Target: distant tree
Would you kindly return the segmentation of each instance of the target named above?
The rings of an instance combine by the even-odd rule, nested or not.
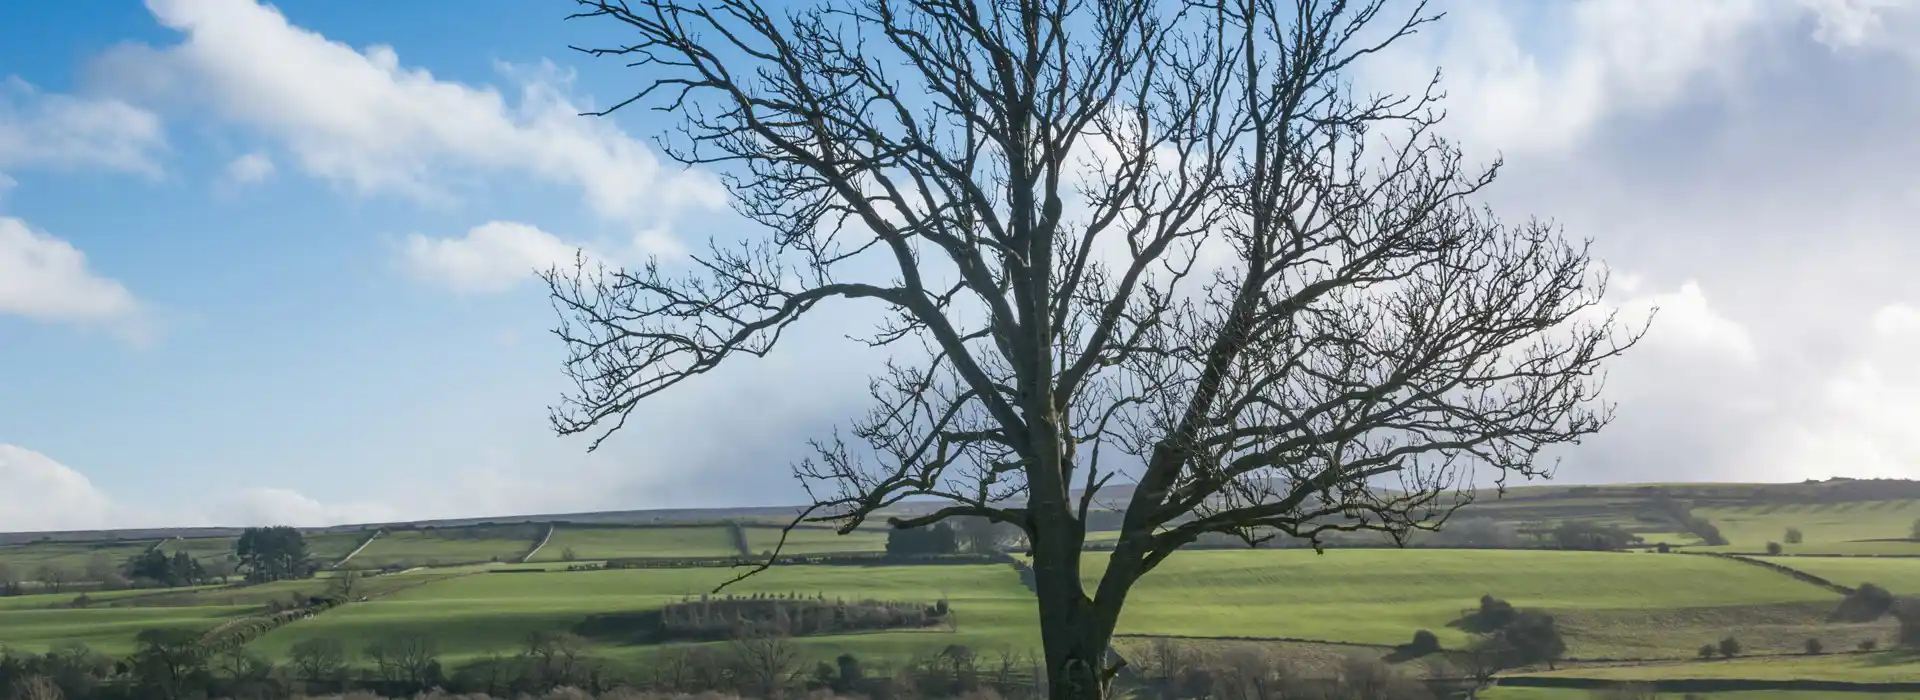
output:
[[[1557,547],[1566,550],[1602,551],[1618,550],[1643,540],[1619,527],[1586,521],[1567,521],[1555,528],[1552,535]]]
[[[1769,555],[1779,555],[1783,553],[1783,546],[1778,542],[1768,542],[1766,546],[1766,550]]]
[[[1821,655],[1824,651],[1824,645],[1816,638],[1810,638],[1805,641],[1804,646],[1805,653],[1809,655]]]
[[[1899,624],[1898,630],[1897,643],[1901,646],[1911,649],[1920,649],[1920,600],[1900,600],[1890,609]]]
[[[1830,616],[1830,621],[1860,623],[1876,621],[1894,609],[1896,597],[1887,589],[1869,581],[1861,584],[1848,594]]]
[[[1799,544],[1803,543],[1804,536],[1802,531],[1796,527],[1790,527],[1785,530],[1784,541],[1788,544]]]
[[[1916,519],[1911,526],[1909,534],[1912,539],[1920,540],[1920,519]]]
[[[562,560],[569,562],[576,561],[578,557],[576,551],[571,547],[567,547],[562,549],[561,556]]]
[[[194,687],[204,687],[208,674],[208,657],[196,631],[177,628],[155,628],[140,631],[135,638],[136,650],[129,660],[129,670],[136,683],[152,696],[170,700],[186,696]]]
[[[118,567],[111,556],[104,552],[97,552],[89,557],[85,569],[86,580],[98,583],[105,584],[118,580],[122,580]],[[104,584],[101,588],[111,588]]]
[[[1742,649],[1740,642],[1733,636],[1728,636],[1720,641],[1717,646],[1717,651],[1722,658],[1731,659],[1737,656],[1741,653]]]
[[[946,522],[939,522],[929,526],[912,528],[897,528],[888,530],[886,553],[890,556],[918,556],[952,554],[959,552],[959,539],[952,525]]]
[[[385,680],[406,684],[417,690],[424,690],[436,686],[441,679],[441,669],[438,659],[439,654],[437,643],[429,636],[415,633],[398,635],[372,643],[363,650],[363,654],[369,663],[374,666],[379,677]]]
[[[1669,543],[1661,542],[1656,545],[1656,549],[1658,553],[1665,554],[1670,553],[1671,549]]]
[[[348,569],[329,579],[327,597],[342,602],[349,602],[359,599],[359,583],[362,576],[358,570]]]
[[[1412,655],[1423,655],[1441,651],[1441,645],[1437,635],[1428,630],[1423,629],[1415,632],[1411,642],[1403,648]]]
[[[864,677],[864,669],[858,658],[850,653],[843,653],[835,659],[836,670],[834,681],[831,687],[836,693],[849,694],[856,688]]]
[[[237,541],[235,551],[240,563],[240,568],[245,570],[250,581],[262,582],[305,577],[312,573],[309,553],[303,536],[298,529],[286,526],[247,528]]]
[[[1554,669],[1557,661],[1565,655],[1566,645],[1553,617],[1543,613],[1528,611],[1520,614],[1501,631],[1518,656],[1521,665],[1545,663],[1550,670]]]
[[[984,517],[957,517],[950,522],[954,522],[958,545],[965,550],[979,554],[989,554],[1004,551],[1007,547],[1019,534],[1019,527],[1006,523],[997,523]]]
[[[1875,651],[1878,647],[1878,641],[1875,639],[1862,639],[1857,645],[1858,650],[1865,652],[1870,652]]]
[[[785,636],[769,633],[751,631],[741,635],[729,644],[736,675],[741,681],[742,689],[752,693],[749,697],[764,698],[780,698],[797,677],[802,659],[797,649]]]
[[[1717,645],[1709,643],[1704,645],[1697,650],[1697,657],[1703,660],[1713,659],[1718,652]]]
[[[155,547],[129,558],[123,567],[126,577],[138,581],[145,581],[168,587],[197,585],[206,581],[209,577],[199,562],[184,551],[180,551],[171,556]]]
[[[313,637],[298,642],[290,650],[289,663],[299,679],[323,688],[345,680],[348,660],[345,646],[339,639],[328,637]]]
[[[49,565],[44,565],[37,570],[35,577],[46,592],[57,594],[64,590],[68,581],[68,573],[63,569]]]
[[[8,566],[0,563],[0,596],[14,596],[21,595],[24,591],[17,574]]]
[[[247,698],[259,698],[271,694],[271,685],[276,669],[271,661],[242,645],[231,645],[213,654],[212,671],[228,681],[223,697]]]
[[[1432,534],[1427,540],[1437,546],[1493,549],[1516,548],[1520,546],[1520,536],[1518,530],[1513,524],[1482,517],[1475,517],[1447,523],[1439,531]]]
[[[1479,601],[1479,607],[1472,622],[1474,627],[1477,631],[1490,632],[1503,628],[1512,622],[1518,615],[1518,611],[1510,603],[1486,593]]]

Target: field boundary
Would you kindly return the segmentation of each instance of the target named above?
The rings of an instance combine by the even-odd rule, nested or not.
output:
[[[329,567],[331,569],[339,569],[355,556],[365,549],[368,545],[386,531],[382,528],[375,529],[350,552]]]
[[[729,535],[736,550],[741,557],[750,558],[754,556],[742,525],[738,522],[727,522]]]
[[[1772,562],[1756,559],[1741,555],[1709,552],[1688,552],[1689,555],[1714,557],[1760,567],[1794,578],[1803,582],[1821,587],[1844,596],[1852,594],[1854,589],[1813,574]]]
[[[524,555],[520,558],[519,563],[525,564],[531,562],[532,558],[548,544],[557,529],[557,525],[553,523],[548,523],[546,531],[542,538]]]

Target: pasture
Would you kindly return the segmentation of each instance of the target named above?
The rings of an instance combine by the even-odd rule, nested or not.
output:
[[[557,525],[552,537],[532,560],[536,562],[557,562],[565,560],[570,551],[577,560],[587,561],[626,558],[680,558],[737,556],[739,552],[727,527],[718,525],[685,527],[667,526],[643,526],[621,527],[597,526],[575,526]]]
[[[493,562],[515,562],[533,548],[544,531],[544,526],[523,525],[463,528],[402,530],[382,534],[344,564],[344,568],[373,569],[394,566],[402,568]]]
[[[1873,583],[1885,588],[1898,596],[1920,596],[1920,558],[1856,557],[1790,557],[1754,557],[1759,559],[1808,573],[1844,586],[1856,587],[1863,583]]]
[[[868,529],[857,530],[843,536],[831,530],[818,528],[797,528],[789,532],[781,549],[781,553],[798,555],[852,552],[877,552],[885,550],[886,536],[884,531]],[[781,538],[781,529],[777,527],[749,526],[744,529],[749,548],[755,554],[771,551]]]
[[[36,580],[43,569],[60,572],[71,579],[86,571],[90,562],[96,558],[103,557],[113,566],[117,567],[128,558],[140,554],[153,545],[155,541],[107,541],[103,542],[41,542],[0,546],[0,565],[10,570],[13,577],[19,580]]]
[[[1729,542],[1728,546],[1703,548],[1707,550],[1754,553],[1764,552],[1768,542],[1781,542],[1786,553],[1821,554],[1920,554],[1920,542],[1908,540],[1913,522],[1920,517],[1920,500],[1883,500],[1822,503],[1778,503],[1696,508],[1693,513],[1714,523]],[[1798,528],[1805,538],[1802,544],[1786,543],[1785,533],[1788,528]]]
[[[1695,679],[1710,680],[1728,679],[1841,681],[1863,683],[1908,682],[1920,681],[1920,658],[1909,651],[1883,651],[1872,653],[1855,653],[1742,658],[1726,660],[1674,662],[1568,669],[1522,675],[1572,677],[1624,681]]]
[[[1390,645],[1406,642],[1419,628],[1434,631],[1448,648],[1466,644],[1469,634],[1451,626],[1486,593],[1505,599],[1519,607],[1543,609],[1562,619],[1571,657],[1687,657],[1702,643],[1739,629],[1781,645],[1798,645],[1840,598],[1829,591],[1761,568],[1712,558],[1675,555],[1497,550],[1447,550],[1333,549],[1320,556],[1308,550],[1180,552],[1138,582],[1119,623],[1122,633],[1217,637],[1284,638]],[[1104,570],[1104,554],[1088,553],[1084,568],[1090,586]]]
[[[1831,691],[1730,691],[1692,694],[1704,700],[1920,700],[1920,693],[1874,693]],[[1595,694],[1590,690],[1567,689],[1530,688],[1506,686],[1487,689],[1477,695],[1482,700],[1593,700]]]
[[[687,568],[526,573],[478,573],[440,580],[368,602],[350,605],[279,629],[254,643],[254,648],[273,657],[282,655],[301,639],[324,636],[342,639],[353,650],[387,636],[417,632],[437,639],[445,658],[456,661],[519,649],[530,632],[572,630],[593,614],[641,612],[700,595],[739,572],[729,568]],[[945,598],[955,611],[956,628],[877,632],[796,640],[809,655],[822,658],[849,651],[865,658],[899,658],[932,652],[957,643],[983,650],[1029,648],[1036,642],[1034,603],[1013,570],[1005,565],[948,565],[940,566],[778,566],[730,587],[729,593],[823,594],[829,598],[906,600],[932,602]],[[593,638],[598,653],[613,659],[634,659],[655,649],[617,638]]]

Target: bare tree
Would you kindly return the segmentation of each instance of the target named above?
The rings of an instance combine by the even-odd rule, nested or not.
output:
[[[800,653],[787,637],[769,631],[749,630],[729,642],[740,691],[754,693],[754,697],[774,699],[781,697],[788,688],[794,684],[802,670]]]
[[[662,146],[673,159],[719,172],[739,213],[766,233],[713,244],[678,271],[653,261],[633,270],[581,262],[546,274],[574,387],[551,412],[557,432],[608,438],[641,402],[741,355],[766,356],[790,326],[821,306],[856,300],[888,310],[868,342],[892,353],[870,384],[876,406],[794,468],[815,501],[796,522],[830,522],[849,533],[879,510],[913,496],[946,499],[938,512],[889,522],[904,529],[964,515],[1017,526],[1030,544],[1051,697],[1096,698],[1118,670],[1103,655],[1131,585],[1177,550],[1208,533],[1321,541],[1330,532],[1432,530],[1472,497],[1471,484],[1548,475],[1541,451],[1599,431],[1611,412],[1597,397],[1599,369],[1639,337],[1600,308],[1604,272],[1548,223],[1504,224],[1474,202],[1499,167],[1473,168],[1438,134],[1438,77],[1414,94],[1358,97],[1348,85],[1353,64],[1439,18],[1422,9],[1384,18],[1380,2],[848,0],[806,7],[741,0],[584,0],[582,16],[623,26],[632,43],[588,51],[647,69],[647,85],[630,99],[679,116],[683,127]],[[1122,509],[1119,540],[1095,589],[1084,588],[1079,569],[1089,511]],[[1134,490],[1103,502],[1102,488],[1128,481]]]

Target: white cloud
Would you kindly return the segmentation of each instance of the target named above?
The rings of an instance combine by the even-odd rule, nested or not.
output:
[[[406,519],[388,505],[376,503],[350,503],[328,504],[290,489],[276,488],[248,488],[234,495],[214,507],[211,521],[221,526],[246,527],[277,525],[305,527],[384,522]]]
[[[0,531],[29,531],[91,529],[105,526],[112,514],[112,502],[83,475],[43,454],[16,445],[0,443]]]
[[[272,175],[275,169],[273,161],[263,153],[251,152],[233,159],[227,166],[224,174],[226,181],[235,184],[249,184],[263,181]]]
[[[573,262],[579,248],[531,225],[513,222],[494,221],[475,227],[459,238],[434,238],[413,234],[406,239],[403,250],[403,263],[416,278],[457,292],[472,294],[495,293],[508,290],[537,271]]]
[[[161,171],[154,154],[166,145],[161,121],[155,114],[116,99],[43,93],[16,76],[0,80],[0,171],[21,167],[98,168],[153,175]],[[0,184],[10,181],[0,173]]]
[[[118,281],[98,276],[88,269],[85,254],[67,242],[29,227],[26,222],[16,218],[0,217],[0,314],[18,315],[38,320],[104,325],[137,338],[143,333],[138,302]]]
[[[659,217],[686,206],[716,207],[724,202],[722,191],[709,175],[679,170],[607,120],[578,116],[584,110],[567,95],[571,77],[552,68],[506,71],[521,83],[517,102],[492,89],[437,78],[425,69],[404,66],[392,47],[377,45],[358,50],[292,24],[276,9],[248,0],[149,0],[148,7],[161,23],[186,35],[180,44],[160,48],[124,47],[102,61],[103,72],[125,89],[145,89],[154,100],[181,100],[207,106],[221,119],[246,126],[284,144],[299,171],[367,193],[395,193],[434,201],[456,196],[452,183],[472,184],[477,173],[529,176],[579,189],[593,212],[625,222]]]

